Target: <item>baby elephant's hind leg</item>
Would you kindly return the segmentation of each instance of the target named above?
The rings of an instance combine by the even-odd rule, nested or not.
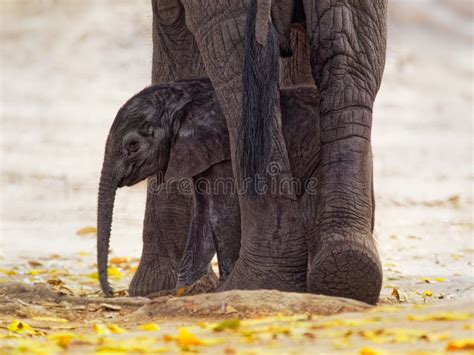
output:
[[[240,211],[237,193],[230,161],[226,161],[212,167],[208,172],[207,178],[211,183],[211,195],[208,200],[207,213],[217,255],[219,270],[220,281],[223,282],[233,269],[235,263],[239,257],[240,247],[240,236],[241,232],[240,225]]]
[[[180,266],[177,287],[193,284],[208,273],[210,268],[210,263],[216,251],[219,267],[220,281],[224,280],[231,271],[238,258],[240,249],[240,217],[237,194],[236,194],[230,161],[226,161],[215,165],[209,169],[193,178],[194,194],[193,215],[189,231],[187,244]]]

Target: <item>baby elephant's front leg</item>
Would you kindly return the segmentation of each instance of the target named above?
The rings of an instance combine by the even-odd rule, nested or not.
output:
[[[231,271],[238,258],[240,249],[240,214],[237,195],[235,188],[230,161],[225,161],[215,165],[193,178],[194,197],[193,212],[186,248],[181,261],[178,277],[177,287],[193,284],[211,271],[211,261],[216,251],[217,253],[220,281],[224,280]]]

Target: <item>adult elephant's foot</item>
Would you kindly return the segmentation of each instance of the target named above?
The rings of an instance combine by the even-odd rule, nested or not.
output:
[[[167,259],[159,255],[148,254],[146,255],[142,255],[138,269],[133,277],[129,287],[129,295],[134,297],[141,296],[146,296],[161,291],[168,290],[172,290],[176,287],[178,265],[176,265],[176,261]]]
[[[219,292],[235,289],[251,290],[262,289],[276,289],[280,291],[295,292],[306,292],[306,268],[296,267],[284,268],[276,265],[272,267],[270,264],[263,265],[256,262],[247,262],[239,259],[236,264],[232,272],[226,280],[215,290]]]
[[[372,178],[372,157],[369,139],[349,136],[331,141],[322,141],[322,156],[321,165],[318,175],[318,198],[317,213],[314,230],[308,234],[309,261],[308,280],[308,292],[351,298],[373,304],[377,303],[382,284],[382,270],[373,235],[374,213],[375,208]]]
[[[296,201],[288,198],[265,196],[252,201],[246,198],[241,212],[244,222],[242,226],[242,237],[240,255],[231,273],[222,284],[218,287],[217,291],[224,291],[234,289],[277,289],[281,291],[300,292],[306,292],[306,276],[308,255],[306,242],[302,225],[302,221]]]
[[[340,297],[355,299],[371,304],[377,303],[382,285],[382,268],[372,235],[356,235],[342,236],[334,234],[334,235],[319,236],[321,243],[309,262],[308,279],[308,292]]]
[[[219,278],[212,269],[209,269],[208,273],[193,283],[189,285],[178,286],[172,289],[155,292],[146,296],[149,298],[155,298],[167,296],[181,297],[195,295],[205,293],[213,293],[216,289],[219,283]]]

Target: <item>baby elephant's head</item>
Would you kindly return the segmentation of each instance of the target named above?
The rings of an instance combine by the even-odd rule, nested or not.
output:
[[[110,130],[106,145],[102,174],[110,175],[106,180],[113,179],[117,187],[131,186],[153,175],[160,177],[164,176],[168,164],[171,147],[181,122],[186,104],[190,102],[187,95],[177,90],[165,89],[161,87],[150,87],[133,97],[119,110]]]
[[[118,112],[112,125],[107,139],[100,181],[98,200],[98,259],[99,275],[102,288],[107,295],[112,293],[107,281],[107,257],[116,189],[123,186],[131,186],[150,176],[164,177],[167,168],[172,144],[177,133],[188,104],[192,101],[189,94],[185,90],[181,90],[179,86],[161,85],[148,88],[128,100]]]

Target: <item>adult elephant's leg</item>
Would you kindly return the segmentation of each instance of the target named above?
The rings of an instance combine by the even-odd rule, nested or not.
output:
[[[179,0],[152,0],[153,20],[153,28],[152,32],[153,42],[152,75],[152,83],[156,84],[192,78],[203,77],[207,76],[205,70],[196,42],[192,34],[186,26],[183,6]]]
[[[376,303],[381,289],[382,271],[372,232],[374,208],[372,186],[371,128],[373,103],[380,84],[384,68],[386,40],[386,0],[367,0],[347,1],[325,0],[305,0],[305,10],[311,46],[311,66],[320,94],[321,161],[319,181],[316,229],[309,236],[309,256],[308,291],[357,299],[370,303]]]
[[[296,199],[293,193],[271,193],[267,192],[253,199],[244,194],[239,197],[242,232],[241,247],[239,259],[224,285],[224,289],[237,288],[245,289],[274,288],[283,290],[300,291],[306,290],[307,249]],[[239,186],[242,186],[236,162],[236,147],[239,126],[242,120],[242,99],[243,44],[246,19],[250,0],[207,0],[203,1],[183,0],[188,26],[194,34],[208,74],[216,91],[220,105],[225,115],[230,137],[231,155],[234,174]],[[271,138],[272,150],[271,160],[279,167],[273,176],[276,181],[285,177],[291,177],[286,149],[280,128],[276,128]],[[280,119],[277,113],[276,120]]]
[[[130,295],[135,296],[142,296],[156,292],[175,288],[179,266],[186,242],[192,204],[191,196],[184,196],[176,189],[172,189],[166,192],[154,193],[148,189],[143,230],[143,252],[138,269],[130,286]],[[153,42],[152,75],[152,83],[156,84],[196,77],[202,77],[206,76],[203,63],[193,36],[186,26],[183,8],[179,0],[152,0],[153,20],[152,30]]]

